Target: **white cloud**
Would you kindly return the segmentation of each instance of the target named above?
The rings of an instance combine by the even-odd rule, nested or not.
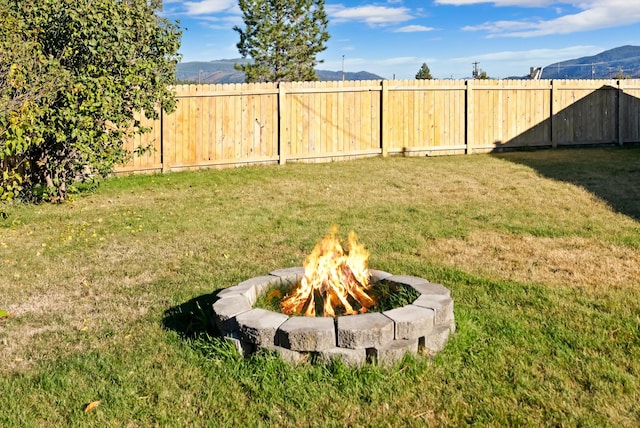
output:
[[[559,6],[553,10],[561,16],[548,20],[541,19],[533,20],[495,21],[486,22],[480,25],[463,27],[464,31],[486,31],[490,37],[535,37],[559,34],[566,34],[621,26],[640,23],[640,3],[636,0],[572,0],[566,1],[528,0],[519,1],[515,0],[436,0],[436,3],[441,4],[461,6],[482,3],[491,3],[497,6],[539,7],[554,4],[564,4],[580,10],[580,12],[562,15],[563,11]]]
[[[363,22],[371,26],[381,26],[400,23],[413,19],[413,16],[409,13],[409,9],[402,7],[391,7],[370,5],[366,6],[350,7],[346,7],[343,5],[340,4],[336,5],[326,5],[325,9],[331,21],[335,23],[352,21],[357,22]]]
[[[199,17],[198,19],[201,24],[206,27],[211,29],[218,30],[228,30],[236,26],[243,26],[243,21],[240,15],[226,15],[221,17],[207,16]]]
[[[394,32],[424,32],[433,31],[434,29],[435,28],[418,25],[408,25],[394,30]]]
[[[189,1],[183,2],[188,15],[200,15],[234,11],[238,9],[238,2],[235,0],[203,0],[199,1]]]

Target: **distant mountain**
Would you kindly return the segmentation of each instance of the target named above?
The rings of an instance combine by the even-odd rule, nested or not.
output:
[[[628,45],[608,50],[593,56],[584,57],[551,64],[543,68],[541,79],[580,79],[603,78],[614,78],[622,75],[635,78],[640,77],[640,46],[632,46]]]
[[[219,83],[243,83],[245,80],[245,74],[234,69],[234,64],[239,63],[246,63],[250,60],[240,58],[236,59],[224,59],[207,62],[192,62],[178,63],[176,76],[178,81],[185,82],[218,84]],[[384,80],[380,76],[364,71],[358,72],[345,72],[345,80]],[[335,81],[342,80],[342,71],[315,70],[320,81]]]

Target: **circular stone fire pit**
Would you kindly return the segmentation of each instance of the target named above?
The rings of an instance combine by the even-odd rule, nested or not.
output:
[[[315,317],[291,316],[253,307],[258,297],[276,283],[297,284],[304,274],[304,267],[295,267],[276,270],[267,275],[253,278],[223,290],[218,295],[219,299],[213,305],[213,321],[225,338],[233,343],[241,354],[246,355],[261,349],[277,351],[284,360],[298,363],[312,358],[327,362],[334,358],[340,358],[349,365],[360,365],[369,361],[381,364],[390,364],[402,358],[406,352],[416,353],[420,350],[429,354],[440,351],[455,328],[453,301],[447,288],[418,277],[398,275],[376,270],[370,270],[372,284],[382,280],[410,286],[421,295],[411,304],[379,313],[369,313],[335,317]]]

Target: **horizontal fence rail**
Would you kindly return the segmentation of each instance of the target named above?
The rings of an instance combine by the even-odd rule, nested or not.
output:
[[[170,114],[162,112],[158,120],[143,119],[143,124],[152,131],[124,142],[130,151],[142,146],[151,149],[141,155],[135,155],[128,164],[117,169],[117,173],[165,171],[293,161],[317,162],[377,155],[401,154],[418,155],[486,152],[507,148],[640,142],[640,80],[385,80],[381,81],[297,82],[212,85],[179,85],[174,88],[178,102],[176,111]]]

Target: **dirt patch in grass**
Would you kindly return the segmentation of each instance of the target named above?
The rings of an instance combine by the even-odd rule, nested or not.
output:
[[[436,239],[429,242],[429,246],[419,249],[420,255],[448,266],[462,268],[466,271],[499,279],[579,287],[593,287],[594,291],[604,288],[614,288],[637,287],[640,276],[640,254],[628,248],[600,241],[577,237],[566,237],[552,238],[517,235],[477,230],[462,238]]]

